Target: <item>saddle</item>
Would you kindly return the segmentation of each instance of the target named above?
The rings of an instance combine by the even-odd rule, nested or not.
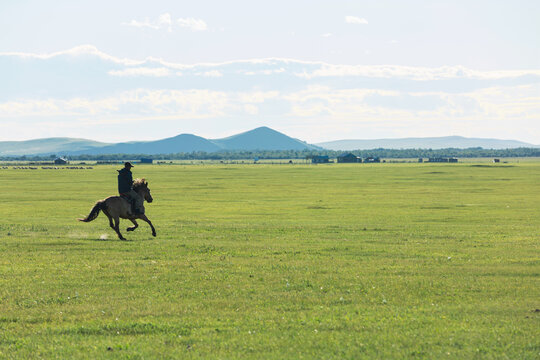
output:
[[[136,207],[136,199],[134,199],[125,194],[120,194],[120,198],[121,198],[127,201],[130,205],[130,213],[133,215],[140,215],[142,212],[138,209]]]

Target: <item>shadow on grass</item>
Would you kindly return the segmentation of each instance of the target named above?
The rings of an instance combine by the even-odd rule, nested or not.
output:
[[[130,239],[122,240],[115,236],[117,235],[111,236],[101,236],[97,238],[94,237],[80,238],[76,240],[82,241],[101,242],[130,242],[134,241]]]
[[[112,235],[107,237],[91,238],[85,238],[77,239],[82,241],[103,242],[142,242],[153,241],[157,238],[155,238],[150,235],[142,237],[135,239],[131,238],[127,238],[124,240],[119,239],[116,235]]]

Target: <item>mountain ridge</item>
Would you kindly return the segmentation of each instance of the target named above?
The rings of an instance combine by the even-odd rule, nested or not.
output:
[[[114,144],[104,147],[93,149],[89,152],[82,151],[70,152],[69,155],[78,155],[87,154],[91,155],[114,154],[147,154],[149,155],[198,151],[213,152],[221,150],[221,148],[205,138],[191,134],[181,134],[176,136],[159,140],[149,141],[126,142]]]
[[[536,148],[540,146],[514,140],[506,140],[483,138],[469,138],[458,136],[364,140],[358,139],[338,140],[313,144],[291,137],[265,126],[257,128],[227,137],[216,139],[209,139],[191,134],[180,134],[172,137],[150,141],[138,141],[115,143],[109,143],[77,138],[60,137],[37,139],[22,141],[0,141],[0,156],[65,155],[138,154],[150,155],[199,152],[239,151],[294,150],[334,150],[339,151],[366,150],[379,148],[394,149],[432,149],[481,147],[487,149],[502,149],[523,147]]]
[[[459,148],[463,149],[470,148],[479,147],[487,149],[501,149],[525,147],[535,148],[540,146],[516,140],[505,140],[489,138],[470,138],[453,135],[455,136],[433,137],[389,138],[365,140],[361,139],[347,139],[316,143],[315,145],[320,146],[329,150],[341,151],[360,150],[366,150],[378,148],[393,149],[432,149]]]
[[[242,133],[219,139],[208,139],[192,134],[183,134],[163,139],[151,141],[137,141],[116,143],[112,144],[97,142],[91,140],[67,138],[49,138],[24,141],[16,141],[0,142],[0,156],[45,155],[84,155],[121,154],[141,154],[150,155],[180,153],[232,151],[277,150],[323,150],[321,148],[291,137],[270,128],[263,126]],[[69,147],[75,142],[77,146]]]
[[[289,137],[277,131],[265,126],[264,126],[224,138],[211,140],[211,141],[220,146],[225,150],[300,150],[304,149],[313,150],[317,150],[318,147],[309,144],[300,140]]]
[[[48,154],[77,151],[103,147],[110,145],[109,143],[100,142],[81,138],[57,137],[50,138],[45,138],[20,141],[0,141],[0,155],[5,156],[35,155],[36,154]],[[25,153],[21,153],[22,150]]]

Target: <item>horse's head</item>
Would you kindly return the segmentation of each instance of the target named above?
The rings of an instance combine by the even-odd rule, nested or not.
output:
[[[144,195],[144,199],[149,203],[152,203],[153,199],[151,195],[150,190],[148,187],[149,186],[146,186],[146,191]],[[147,185],[147,183],[145,184]]]
[[[142,179],[136,179],[134,182],[133,189],[149,203],[153,201],[150,190],[148,187],[148,182],[146,182],[144,178]]]

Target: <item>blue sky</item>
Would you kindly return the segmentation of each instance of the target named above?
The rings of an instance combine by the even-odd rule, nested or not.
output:
[[[216,138],[264,125],[310,142],[350,138],[388,138],[455,135],[517,139],[540,145],[540,1],[276,1],[143,1],[51,1],[21,1],[0,3],[0,113],[0,141],[58,136],[81,137],[104,141],[147,140],[187,133]]]

